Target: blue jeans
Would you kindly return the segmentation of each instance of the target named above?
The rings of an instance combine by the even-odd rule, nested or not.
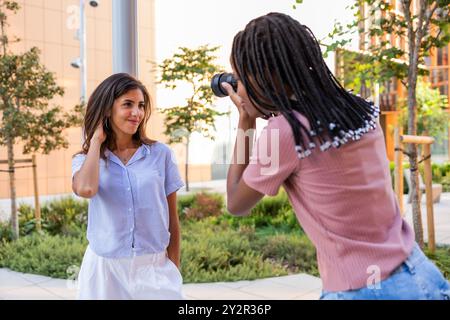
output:
[[[365,287],[355,290],[332,292],[323,291],[320,300],[374,300],[378,299],[385,300],[450,300],[450,284],[443,276],[439,269],[430,261],[416,244],[410,256],[396,269],[391,274],[388,278],[371,287]]]

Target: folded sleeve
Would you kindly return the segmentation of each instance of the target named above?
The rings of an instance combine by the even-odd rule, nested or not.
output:
[[[76,154],[72,159],[72,180],[75,174],[75,173],[79,171],[85,160],[86,156],[85,154]]]
[[[244,181],[248,186],[261,193],[272,196],[277,194],[280,187],[299,166],[299,161],[295,149],[295,143],[292,131],[287,120],[280,116],[274,120],[270,120],[269,124],[262,131],[256,142],[248,165],[243,174]]]
[[[171,193],[175,192],[185,185],[181,178],[178,168],[176,158],[174,153],[171,149],[167,147],[166,160],[165,177],[165,181],[164,185],[166,196],[170,195]]]

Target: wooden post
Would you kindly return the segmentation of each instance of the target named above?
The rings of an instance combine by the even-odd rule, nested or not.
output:
[[[431,159],[429,158],[424,161],[424,179],[426,196],[427,218],[428,240],[428,245],[429,249],[433,254],[435,251],[435,241],[434,218],[433,204],[432,183],[432,172]],[[424,144],[423,155],[425,157],[431,156],[431,151],[430,144]]]
[[[423,144],[430,144],[434,143],[434,138],[426,136],[416,136],[406,135],[402,135],[401,138],[401,142],[404,143]]]
[[[36,228],[39,232],[41,229],[41,214],[39,200],[38,184],[37,173],[37,168],[36,155],[32,155],[32,164],[33,174],[34,190],[35,206],[35,210]]]
[[[394,172],[394,186],[395,192],[397,196],[400,212],[402,217],[404,216],[403,195],[403,154],[400,150],[402,145],[400,139],[399,127],[394,129],[395,149],[396,149],[395,154],[394,161],[395,165]]]
[[[424,178],[426,198],[427,217],[428,245],[429,249],[433,254],[435,251],[435,241],[434,218],[433,198],[432,189],[432,177],[431,154],[431,145],[435,141],[433,137],[423,136],[419,136],[402,135],[400,138],[400,145],[408,143],[417,144],[423,144],[423,157],[430,157],[424,161]]]

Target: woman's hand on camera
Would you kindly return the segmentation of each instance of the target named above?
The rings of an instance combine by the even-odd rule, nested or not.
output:
[[[107,136],[103,129],[103,122],[100,124],[99,124],[93,135],[91,139],[91,143],[95,141],[96,142],[97,142],[101,145],[106,139]]]
[[[249,114],[245,109],[244,104],[241,97],[234,91],[232,86],[229,84],[223,81],[222,86],[226,91],[228,95],[232,101],[236,106],[239,112],[239,114],[240,120],[249,121],[255,121],[255,118],[252,118]]]

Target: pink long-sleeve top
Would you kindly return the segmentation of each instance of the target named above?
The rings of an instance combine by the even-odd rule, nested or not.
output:
[[[358,141],[350,142],[337,149],[332,148],[322,153],[317,146],[309,157],[299,159],[296,152],[293,134],[288,121],[281,115],[270,119],[259,137],[253,150],[251,160],[243,175],[244,182],[252,188],[266,195],[276,195],[283,184],[300,224],[316,247],[318,264],[324,291],[338,291],[358,289],[388,277],[392,271],[404,261],[412,250],[414,243],[414,234],[412,229],[401,217],[398,204],[392,186],[383,133],[378,124],[376,129],[368,132]],[[300,121],[308,128],[308,120],[300,114],[296,114]]]

